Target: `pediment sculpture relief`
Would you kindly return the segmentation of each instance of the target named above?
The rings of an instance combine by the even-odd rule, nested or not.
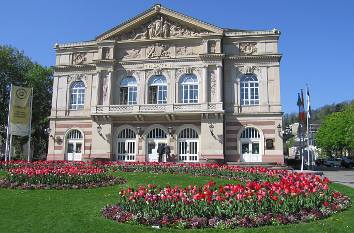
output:
[[[242,55],[252,55],[256,53],[257,51],[257,43],[253,42],[248,42],[244,43],[240,43],[239,46],[240,51]]]
[[[177,56],[190,55],[197,55],[198,53],[198,47],[188,47],[184,46],[182,47],[176,47],[176,54]]]
[[[86,53],[82,52],[78,52],[80,53],[74,53],[72,59],[72,64],[74,65],[78,65],[83,64],[86,60]]]
[[[188,27],[177,23],[173,22],[162,15],[158,15],[148,22],[133,30],[127,33],[120,35],[115,38],[117,40],[138,40],[149,39],[160,38],[181,37],[185,37],[198,36],[203,35],[209,33],[205,30],[202,30]]]
[[[169,47],[170,46],[159,43],[157,43],[153,45],[148,47],[146,51],[146,57],[149,58],[155,58],[166,57],[170,57],[170,54]]]
[[[124,50],[119,53],[119,58],[122,59],[120,58],[130,59],[134,59],[141,58],[141,49],[127,49],[129,50]]]

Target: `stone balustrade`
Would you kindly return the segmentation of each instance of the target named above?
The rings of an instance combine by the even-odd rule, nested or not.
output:
[[[184,113],[198,112],[202,113],[209,112],[223,112],[223,103],[196,103],[188,104],[178,103],[176,104],[155,104],[133,105],[98,105],[91,108],[91,114],[98,115],[110,115],[136,113],[159,113],[163,112],[170,113]]]

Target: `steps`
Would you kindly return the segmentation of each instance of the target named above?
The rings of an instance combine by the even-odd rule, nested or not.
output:
[[[268,162],[270,163],[260,162],[251,162],[253,163],[245,162],[226,162],[227,165],[237,166],[244,167],[264,167],[270,169],[275,169],[288,170],[292,170],[292,168],[285,165],[280,165],[276,163]]]

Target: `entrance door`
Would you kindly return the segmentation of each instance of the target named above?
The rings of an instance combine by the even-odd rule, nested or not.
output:
[[[147,160],[150,162],[158,162],[159,155],[158,154],[158,150],[159,146],[161,146],[165,147],[167,144],[167,140],[165,139],[148,139],[147,145],[148,151],[148,156]],[[163,162],[166,162],[166,158],[164,154],[163,157]]]
[[[240,136],[240,140],[241,146],[240,150],[241,154],[241,161],[244,162],[262,162],[262,157],[263,139],[261,135],[257,129],[252,127],[247,127],[249,128],[245,128]]]
[[[260,145],[261,144],[257,141],[241,141],[242,159],[243,162],[261,162]]]
[[[117,160],[122,161],[135,161],[135,140],[118,140],[117,149]]]
[[[82,157],[82,142],[73,141],[69,141],[68,143],[67,152],[67,160],[70,161],[81,161]]]
[[[182,139],[178,141],[179,160],[179,161],[188,162],[198,162],[198,140],[188,139]]]

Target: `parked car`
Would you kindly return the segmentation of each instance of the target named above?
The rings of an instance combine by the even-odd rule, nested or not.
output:
[[[354,167],[354,161],[351,159],[347,157],[342,157],[341,161],[341,165],[344,167],[349,168]]]
[[[319,166],[323,165],[323,164],[325,160],[326,159],[319,159],[315,160],[316,167],[317,166]]]
[[[335,158],[331,157],[332,158],[329,158],[323,161],[323,165],[330,167],[340,167],[341,165],[341,161],[339,161]]]

